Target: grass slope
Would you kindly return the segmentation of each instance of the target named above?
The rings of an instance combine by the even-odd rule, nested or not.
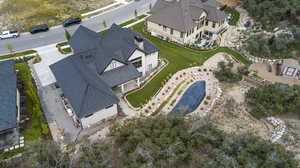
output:
[[[197,65],[201,65],[211,56],[217,53],[221,52],[225,52],[234,56],[238,60],[245,63],[250,63],[238,53],[227,48],[220,48],[216,50],[204,52],[200,52],[185,48],[176,44],[167,42],[158,38],[151,36],[143,32],[144,25],[144,21],[132,27],[132,29],[142,34],[156,45],[160,50],[160,57],[168,60],[169,64],[158,74],[147,83],[142,89],[132,92],[126,96],[127,100],[130,102],[133,107],[138,107],[146,103],[159,89],[162,85],[162,82],[166,79],[169,74],[173,74],[183,69],[193,66]]]

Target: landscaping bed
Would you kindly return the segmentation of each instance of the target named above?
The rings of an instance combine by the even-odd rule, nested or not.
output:
[[[123,27],[133,23],[146,17],[147,15],[144,14],[144,15],[137,16],[136,18],[130,20],[119,25],[121,27]]]
[[[238,25],[237,24],[238,22],[240,17],[240,13],[235,9],[234,8],[226,7],[224,10],[225,13],[230,14],[228,13],[232,14],[232,17],[228,24],[232,26]]]
[[[66,48],[62,48],[65,46],[69,45],[68,42],[60,42],[62,43],[57,43],[56,47],[60,53],[64,54],[68,54],[72,52],[72,49],[70,47]]]
[[[251,62],[247,60],[238,53],[227,48],[222,47],[211,51],[201,52],[186,48],[180,45],[173,43],[168,42],[152,36],[148,34],[144,33],[143,28],[144,30],[144,22],[134,25],[132,29],[142,34],[159,48],[160,50],[159,54],[161,58],[169,60],[169,64],[159,73],[146,84],[143,88],[133,92],[129,93],[126,97],[127,99],[133,107],[139,107],[146,103],[159,89],[163,85],[163,81],[166,79],[168,75],[176,73],[176,72],[189,67],[202,65],[208,58],[217,53],[222,52],[228,53],[243,63],[250,64]]]
[[[4,55],[0,56],[0,60],[5,59],[14,58],[18,57],[32,54],[36,54],[38,52],[34,50],[26,50],[28,51],[19,52],[17,53]]]
[[[17,71],[18,76],[18,80],[21,80],[23,84],[23,90],[21,91],[26,97],[25,103],[26,107],[26,114],[29,118],[29,121],[24,122],[24,127],[21,128],[21,135],[25,137],[25,141],[37,140],[38,139],[44,137],[49,137],[49,129],[42,110],[35,83],[31,75],[31,72],[27,62],[23,61],[19,61],[15,63],[15,67]],[[22,115],[22,110],[21,113]]]

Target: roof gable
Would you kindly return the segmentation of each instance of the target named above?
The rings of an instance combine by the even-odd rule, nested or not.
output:
[[[226,17],[225,13],[218,9],[222,4],[215,0],[178,0],[180,1],[175,0],[171,1],[163,0],[158,0],[154,6],[151,11],[152,15],[146,20],[156,23],[161,24],[182,32],[186,32],[189,31],[197,25],[193,20],[199,18],[203,12],[206,12],[208,16],[207,18],[212,21],[217,22],[224,21]]]
[[[107,30],[105,34],[100,37],[97,33],[90,33],[94,32],[82,26],[79,27],[74,34],[75,37],[70,39],[70,44],[73,49],[75,48],[75,53],[80,56],[83,60],[90,68],[98,74],[102,74],[109,65],[113,59],[126,65],[129,61],[129,58],[132,54],[138,47],[134,41],[135,36],[141,36],[144,41],[144,48],[143,52],[147,54],[152,53],[158,51],[158,48],[154,45],[148,40],[140,35],[140,34],[135,32],[130,29],[126,28],[122,28],[114,24]],[[87,36],[85,44],[78,40],[80,36]]]
[[[72,36],[69,42],[69,43],[74,51],[74,53],[77,53],[93,49],[97,48],[99,44],[100,35],[97,33],[85,27],[80,25],[79,27]]]
[[[96,74],[89,69],[85,64],[81,62],[80,58],[76,57],[68,57],[50,66],[57,80],[60,87],[62,88],[63,92],[70,102],[77,117],[81,118],[91,114],[113,104],[117,103],[119,101],[118,99],[108,85],[98,78]]]

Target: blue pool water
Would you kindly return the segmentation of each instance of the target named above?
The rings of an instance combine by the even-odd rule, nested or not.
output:
[[[184,116],[194,111],[198,107],[205,97],[206,95],[206,85],[205,81],[197,81],[188,88],[183,95],[179,101],[173,109],[169,114],[171,115],[180,116]]]

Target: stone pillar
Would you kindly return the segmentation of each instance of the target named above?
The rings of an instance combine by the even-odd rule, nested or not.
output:
[[[140,77],[139,79],[138,77],[137,82],[138,87],[140,87]]]
[[[124,93],[125,92],[124,85],[125,84],[121,84],[121,92]]]

